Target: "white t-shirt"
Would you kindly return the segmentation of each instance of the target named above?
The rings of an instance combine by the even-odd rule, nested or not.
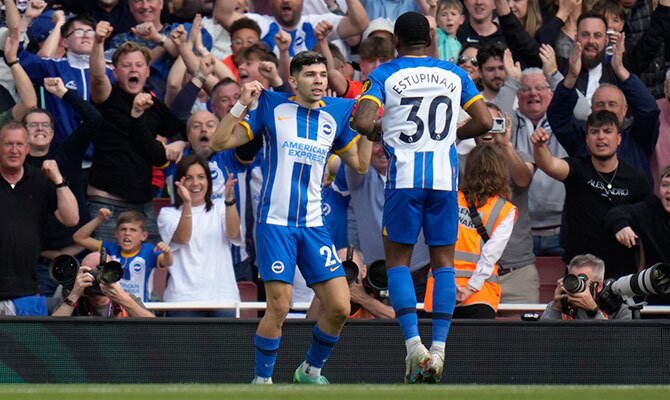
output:
[[[239,293],[234,272],[230,248],[231,243],[225,236],[225,213],[226,209],[223,199],[215,199],[213,207],[209,212],[205,212],[205,205],[192,207],[192,221],[193,227],[190,242],[185,245],[175,243],[171,240],[177,228],[181,214],[181,208],[167,207],[162,208],[157,220],[159,231],[164,242],[169,243],[175,261],[169,270],[170,276],[164,295],[165,301],[213,301],[217,302],[230,301],[240,301]],[[242,245],[242,241],[240,236],[231,242],[237,246]]]

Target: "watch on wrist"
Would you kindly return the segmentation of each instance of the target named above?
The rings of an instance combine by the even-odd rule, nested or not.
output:
[[[224,200],[224,203],[225,205],[231,207],[229,206],[234,206],[236,204],[236,200],[235,198],[230,201],[226,200]]]
[[[71,307],[75,308],[77,305],[77,301],[73,301],[68,298],[70,297],[65,297],[63,301],[66,304]]]
[[[68,180],[64,178],[63,179],[60,183],[59,183],[55,185],[55,187],[56,189],[69,186],[68,185]]]

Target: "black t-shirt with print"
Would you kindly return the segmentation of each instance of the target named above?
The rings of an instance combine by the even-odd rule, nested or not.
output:
[[[638,202],[649,195],[649,190],[645,176],[635,169],[620,161],[616,170],[609,173],[598,173],[589,158],[568,157],[564,159],[568,164],[570,172],[564,182],[566,193],[564,227],[567,222],[564,260],[567,264],[575,255],[592,253],[605,261],[605,278],[617,278],[637,271],[634,251],[619,244],[615,237],[606,227],[605,216],[614,206]]]

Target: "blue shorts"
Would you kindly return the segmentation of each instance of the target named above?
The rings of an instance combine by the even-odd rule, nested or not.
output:
[[[296,264],[300,269],[308,286],[338,277],[344,277],[345,273],[330,235],[326,227],[289,227],[262,223],[258,223],[256,232],[257,240],[257,256],[260,276],[263,281],[281,281],[291,284],[293,283]]]
[[[392,242],[404,244],[415,244],[419,233],[422,227],[426,242],[429,246],[443,246],[455,244],[458,233],[458,191],[446,191],[426,189],[386,189],[385,194],[385,201],[383,217],[383,233]]]

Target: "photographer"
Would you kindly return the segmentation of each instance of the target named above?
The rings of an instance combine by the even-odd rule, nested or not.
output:
[[[561,319],[565,320],[572,319],[631,319],[631,312],[624,303],[617,312],[609,315],[600,310],[596,301],[598,295],[602,289],[605,271],[605,266],[602,260],[591,254],[576,255],[568,266],[568,273],[579,277],[583,284],[583,290],[577,290],[572,293],[565,288],[564,283],[565,277],[558,280],[554,300],[548,304],[541,318],[546,319]]]
[[[156,317],[153,313],[146,309],[140,299],[125,292],[117,282],[110,284],[100,283],[101,295],[86,293],[86,289],[94,285],[95,278],[90,272],[100,262],[100,253],[96,252],[90,254],[85,257],[75,279],[73,288],[67,292],[64,288],[63,302],[53,311],[52,316],[97,316],[117,318],[132,317]]]
[[[351,308],[351,312],[348,318],[353,319],[371,319],[375,318],[394,319],[395,313],[392,307],[379,300],[375,292],[368,289],[364,284],[367,277],[367,265],[364,263],[362,251],[354,248],[351,260],[358,268],[358,277],[349,283]],[[319,299],[315,295],[307,313],[307,319],[317,320],[323,311]],[[347,259],[347,249],[343,248],[337,251],[339,258],[343,260]]]

